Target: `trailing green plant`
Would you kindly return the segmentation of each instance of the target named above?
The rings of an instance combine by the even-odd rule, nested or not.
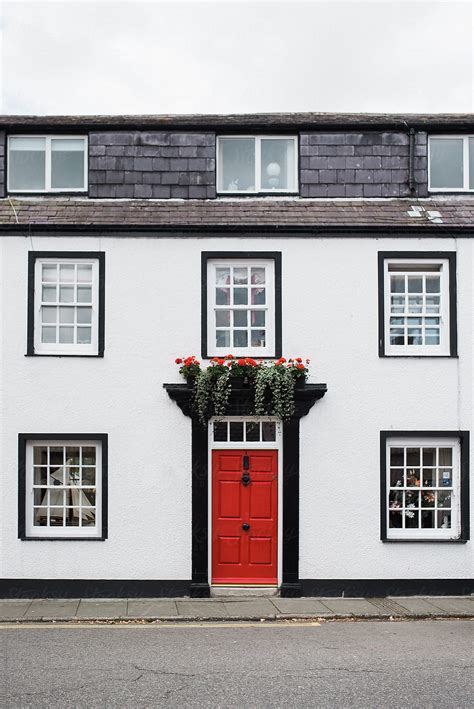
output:
[[[267,367],[262,367],[257,369],[255,377],[255,395],[254,414],[257,416],[268,414],[276,416],[282,420],[288,420],[294,414],[295,408],[294,395],[295,379],[290,370],[286,367],[282,363]]]
[[[230,372],[228,368],[220,364],[212,363],[207,369],[199,371],[196,377],[194,391],[193,404],[199,420],[204,426],[212,416],[223,416],[226,412],[231,391],[230,376]]]

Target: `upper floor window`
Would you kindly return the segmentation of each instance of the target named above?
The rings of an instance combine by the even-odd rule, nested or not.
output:
[[[465,135],[463,136],[430,136],[429,141],[429,190],[434,191],[474,191],[474,136]]]
[[[62,252],[30,252],[29,275],[28,354],[71,355],[102,355],[104,347],[104,316],[103,311],[104,255],[100,253]]]
[[[447,252],[431,253],[387,253],[381,252],[379,258],[380,356],[405,356],[409,355],[422,356],[456,356],[456,302],[455,279],[455,255]]]
[[[225,193],[295,193],[298,189],[297,166],[297,138],[285,136],[227,136],[218,138],[217,147],[217,180],[218,192]]]
[[[239,356],[270,357],[281,356],[281,255],[270,252],[217,253],[207,252],[203,254],[203,304],[204,304],[202,329],[203,333],[203,357],[224,356],[229,353]]]
[[[87,190],[87,138],[72,136],[63,137],[57,136],[10,136],[8,142],[8,191],[13,192],[79,192]]]

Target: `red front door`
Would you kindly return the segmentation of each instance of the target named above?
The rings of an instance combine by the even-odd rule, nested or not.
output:
[[[277,582],[277,507],[278,503],[277,486],[277,450],[219,450],[212,453],[212,583],[268,584]]]

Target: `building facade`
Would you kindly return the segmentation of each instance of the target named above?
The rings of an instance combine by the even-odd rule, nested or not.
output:
[[[2,596],[207,596],[221,586],[277,588],[282,595],[471,594],[474,565],[469,520],[473,502],[469,482],[473,461],[468,439],[473,426],[474,116],[281,114],[233,116],[57,117],[0,117],[0,224],[2,343],[1,352],[0,587]],[[174,359],[193,354],[205,365],[228,354],[274,362],[299,356],[310,359],[310,374],[304,386],[295,388],[295,411],[288,420],[254,416],[252,388],[234,385],[226,413],[202,425],[193,408],[193,389],[180,377]]]

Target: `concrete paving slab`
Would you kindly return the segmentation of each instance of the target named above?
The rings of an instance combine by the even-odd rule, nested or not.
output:
[[[275,598],[271,600],[279,613],[288,614],[308,614],[323,615],[332,614],[332,611],[320,601],[316,599],[302,598]]]
[[[31,599],[19,600],[10,600],[2,599],[0,602],[0,620],[11,620],[23,617],[30,606],[32,602]]]
[[[171,617],[178,616],[178,613],[175,601],[170,599],[129,599],[128,604],[127,615],[133,617]]]
[[[433,604],[437,608],[449,613],[458,613],[461,615],[474,615],[474,599],[469,598],[431,597],[430,596],[429,602]]]
[[[228,600],[223,603],[225,609],[230,616],[255,617],[266,617],[270,616],[274,617],[277,611],[269,599],[259,598],[253,598],[255,599],[239,600]]]
[[[52,618],[57,618],[74,617],[79,605],[80,599],[37,599],[32,602],[24,617],[25,619]]]
[[[226,610],[224,603],[222,601],[212,600],[206,600],[182,601],[178,600],[176,603],[179,616],[194,616],[198,618],[227,617],[229,615]]]
[[[397,604],[406,609],[409,613],[418,614],[431,614],[440,615],[441,610],[438,608],[425,597],[397,597],[396,600]]]
[[[125,599],[114,600],[108,599],[82,599],[76,613],[76,617],[81,618],[112,618],[127,617],[127,600]]]
[[[364,599],[340,598],[321,598],[322,603],[335,613],[339,614],[381,615],[379,614],[386,614],[376,606],[372,604],[368,600]]]

